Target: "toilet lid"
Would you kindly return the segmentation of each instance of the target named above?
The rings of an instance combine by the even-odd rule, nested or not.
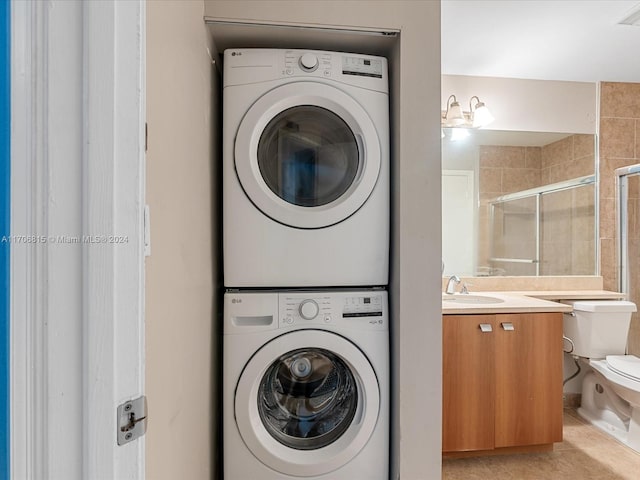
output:
[[[632,355],[608,355],[606,359],[608,367],[613,371],[619,374],[636,381],[640,381],[640,358]]]

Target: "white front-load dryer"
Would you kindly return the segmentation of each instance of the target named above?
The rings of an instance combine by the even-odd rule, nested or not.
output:
[[[223,373],[223,449],[225,480],[285,480],[289,479],[338,480],[387,480],[389,473],[389,350],[387,292],[373,289],[364,291],[333,291],[226,292],[224,299]]]
[[[261,49],[229,49],[224,53],[223,102],[223,224],[224,282],[226,287],[300,287],[381,286],[388,284],[389,232],[389,133],[388,78],[386,59],[374,56],[320,51]]]

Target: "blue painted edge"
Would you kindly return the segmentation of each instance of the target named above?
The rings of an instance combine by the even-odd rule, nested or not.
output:
[[[10,284],[10,243],[5,240],[10,237],[10,220],[11,150],[10,145],[11,127],[11,9],[10,0],[0,0],[0,182],[0,238],[5,238],[4,242],[0,242],[0,478],[5,479],[10,478],[10,342],[10,296],[9,292]]]

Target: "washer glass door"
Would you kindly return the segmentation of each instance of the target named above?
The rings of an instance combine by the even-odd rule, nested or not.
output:
[[[344,433],[353,420],[358,403],[357,381],[346,363],[337,356],[326,350],[314,348],[304,348],[292,351],[280,357],[269,366],[260,383],[258,402],[258,410],[264,427],[275,439],[284,445],[296,449],[306,450],[322,448],[332,443]]]
[[[365,109],[353,98],[342,90],[323,83],[305,82],[292,82],[272,89],[252,104],[240,123],[235,140],[234,152],[236,173],[244,191],[254,205],[263,213],[277,222],[296,228],[310,229],[327,227],[343,221],[361,208],[373,191],[380,173],[382,152],[376,127]],[[381,93],[380,101],[386,106],[387,96]]]
[[[243,369],[235,393],[235,419],[241,437],[253,455],[268,467],[283,474],[302,477],[324,475],[346,465],[361,452],[373,434],[380,412],[380,390],[376,374],[370,362],[360,349],[342,336],[322,330],[304,329],[284,334],[268,342],[253,355]]]

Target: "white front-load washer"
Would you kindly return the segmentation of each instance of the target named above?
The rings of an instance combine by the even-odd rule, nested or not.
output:
[[[231,49],[224,52],[223,103],[223,224],[224,282],[226,287],[304,287],[381,286],[388,285],[389,231],[389,115],[387,61],[382,57],[321,51],[262,49]]]
[[[224,479],[229,480],[284,480],[289,479],[358,480],[387,480],[389,473],[389,346],[387,292],[378,288],[359,291],[228,291],[224,298],[223,368],[223,435]]]

